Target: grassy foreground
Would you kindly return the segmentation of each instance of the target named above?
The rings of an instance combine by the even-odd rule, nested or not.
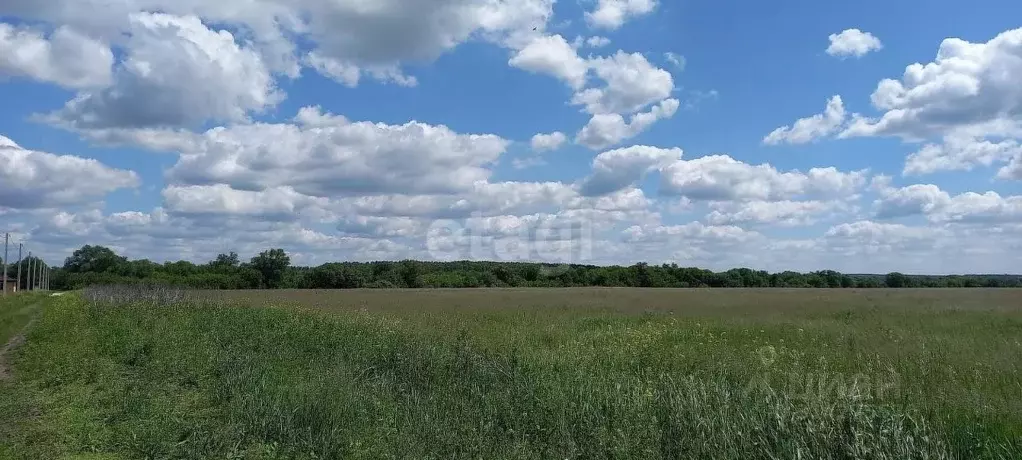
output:
[[[944,300],[926,304],[910,300],[931,295],[886,293],[866,301],[820,289],[768,294],[660,290],[644,301],[637,290],[466,291],[467,300],[431,303],[429,296],[456,296],[460,293],[374,292],[368,301],[358,293],[296,293],[290,298],[269,298],[263,294],[199,302],[92,303],[76,295],[48,299],[24,343],[9,358],[15,379],[0,383],[0,458],[252,458],[389,458],[436,459],[571,458],[858,459],[1022,458],[1022,309],[1017,308],[1018,290],[968,306],[969,291],[946,291]],[[0,303],[0,324],[20,310],[13,302]]]
[[[24,294],[16,296],[11,295],[7,298],[0,297],[0,349],[4,348],[5,344],[21,332],[30,321],[37,309],[39,304],[44,298],[36,295],[27,295]]]

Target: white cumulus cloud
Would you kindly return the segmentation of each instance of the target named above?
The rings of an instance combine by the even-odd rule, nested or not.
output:
[[[628,19],[648,14],[654,11],[657,6],[657,0],[598,0],[595,10],[586,13],[586,20],[594,27],[609,29],[613,30],[621,27]]]
[[[577,51],[561,35],[538,36],[518,52],[507,62],[511,66],[538,73],[545,73],[561,79],[574,88],[578,89],[585,85],[588,68],[586,61],[577,55]]]
[[[497,136],[460,134],[444,126],[435,126],[413,121],[402,125],[349,121],[343,117],[321,113],[318,108],[308,107],[301,110],[294,123],[264,123],[215,128],[197,137],[168,173],[171,179],[183,184],[199,185],[228,184],[241,189],[259,189],[290,185],[300,193],[317,196],[330,196],[392,192],[452,192],[469,189],[478,181],[486,181],[492,172],[488,168],[505,150],[509,142]]]
[[[932,222],[939,223],[984,224],[1022,223],[1022,196],[1002,196],[996,192],[990,191],[984,193],[968,192],[953,196],[932,184],[915,184],[900,188],[886,188],[881,193],[881,198],[875,202],[877,218],[891,218],[923,215]]]
[[[986,43],[973,43],[957,38],[948,38],[941,43],[935,61],[926,64],[918,63],[907,66],[901,80],[887,79],[881,81],[871,96],[873,106],[884,113],[878,118],[859,117],[842,133],[842,137],[865,136],[897,136],[911,140],[956,134],[977,137],[1019,135],[1022,113],[1022,89],[1016,76],[1022,74],[1022,28],[1002,32]]]
[[[780,201],[722,202],[715,202],[710,206],[716,208],[706,216],[706,221],[715,225],[759,225],[798,226],[812,224],[824,214],[841,209],[843,204],[838,201],[797,201],[786,200]]]
[[[647,112],[638,113],[631,116],[630,120],[626,121],[622,115],[616,113],[600,114],[593,115],[589,122],[579,132],[576,136],[577,143],[595,150],[606,148],[620,143],[637,135],[647,130],[658,120],[670,118],[676,113],[680,104],[677,99],[666,99],[653,107]]]
[[[586,196],[603,195],[621,190],[641,179],[648,172],[660,169],[681,158],[683,151],[677,148],[667,149],[640,145],[602,152],[592,162],[592,174],[581,183],[581,193]]]
[[[832,56],[845,57],[861,57],[870,52],[879,50],[883,48],[881,41],[869,32],[864,32],[858,29],[847,29],[837,34],[832,34],[829,36],[830,44],[826,50],[826,53]]]
[[[258,53],[238,44],[231,32],[211,30],[195,16],[183,17],[162,14],[140,13],[131,16],[131,34],[125,45],[126,56],[118,66],[113,85],[106,89],[81,92],[61,110],[49,116],[56,122],[80,129],[171,127],[199,125],[208,120],[246,120],[250,111],[261,111],[277,104],[283,97]]]
[[[0,208],[26,209],[43,208],[82,204],[101,199],[109,193],[119,189],[134,188],[140,184],[139,177],[133,172],[109,167],[96,160],[69,155],[60,155],[24,149],[7,137],[0,135]]]
[[[793,125],[780,127],[771,132],[763,139],[763,143],[769,145],[777,145],[782,143],[797,144],[804,144],[837,133],[845,122],[846,114],[841,96],[836,95],[829,99],[823,113],[797,120]]]
[[[631,113],[669,97],[674,89],[673,78],[670,73],[653,65],[640,53],[627,53],[619,51],[610,57],[597,57],[589,60],[589,65],[596,75],[605,82],[605,86],[589,88],[576,93],[572,100],[573,104],[584,106],[587,112],[594,114],[617,113]]]
[[[726,155],[713,155],[688,160],[676,161],[661,171],[661,192],[683,196],[693,200],[716,201],[778,201],[789,200],[797,197],[824,198],[849,197],[866,185],[868,171],[841,172],[834,168],[814,168],[805,173],[798,171],[781,172],[769,164],[751,165],[734,159]]]
[[[15,27],[8,24],[0,23],[0,76],[22,77],[45,82],[49,82],[70,88],[84,88],[103,87],[109,85],[112,79],[113,53],[107,45],[66,27],[58,27],[49,37],[32,29]]]
[[[530,144],[532,149],[538,152],[555,150],[559,148],[567,141],[567,137],[564,133],[557,131],[547,134],[537,134],[532,137]]]
[[[597,48],[609,45],[612,42],[609,38],[601,36],[591,36],[585,40],[586,45],[593,48]]]
[[[969,137],[955,136],[946,136],[941,144],[932,143],[924,145],[920,150],[911,154],[907,157],[903,172],[905,176],[926,174],[942,171],[969,171],[978,166],[988,167],[994,164],[1005,163],[1022,154],[1022,146],[1015,140],[1002,140],[997,142]]]

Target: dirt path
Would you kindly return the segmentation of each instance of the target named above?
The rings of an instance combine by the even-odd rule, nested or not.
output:
[[[10,380],[12,377],[11,369],[7,361],[8,354],[16,348],[25,342],[25,337],[28,330],[35,322],[39,313],[37,312],[22,328],[18,333],[11,337],[9,341],[0,350],[0,382]],[[27,308],[34,309],[38,308],[38,303]]]

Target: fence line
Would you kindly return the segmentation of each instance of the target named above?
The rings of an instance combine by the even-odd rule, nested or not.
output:
[[[2,264],[2,285],[0,291],[4,297],[14,292],[27,291],[49,291],[52,269],[46,262],[37,257],[33,257],[33,253],[29,250],[27,258],[23,258],[25,247],[24,243],[18,243],[18,259],[16,263],[17,268],[15,280],[10,278],[13,273],[9,257],[11,242],[10,233],[4,233],[4,244]]]

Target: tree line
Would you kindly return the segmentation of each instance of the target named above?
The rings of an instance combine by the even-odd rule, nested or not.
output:
[[[564,265],[518,262],[459,261],[452,262],[396,261],[327,263],[316,267],[292,266],[289,257],[283,249],[269,249],[243,263],[236,253],[220,254],[208,263],[198,264],[186,261],[158,263],[147,260],[130,260],[105,247],[87,245],[75,251],[52,275],[52,289],[77,289],[92,285],[150,283],[205,289],[277,289],[436,288],[508,287],[571,287],[594,286],[625,287],[697,287],[720,288],[755,287],[822,288],[987,287],[1022,287],[1022,277],[1015,275],[970,275],[928,276],[891,273],[883,275],[861,274],[844,274],[829,270],[804,273],[789,271],[777,273],[741,268],[718,272],[673,264],[653,265],[643,263],[627,266]]]

